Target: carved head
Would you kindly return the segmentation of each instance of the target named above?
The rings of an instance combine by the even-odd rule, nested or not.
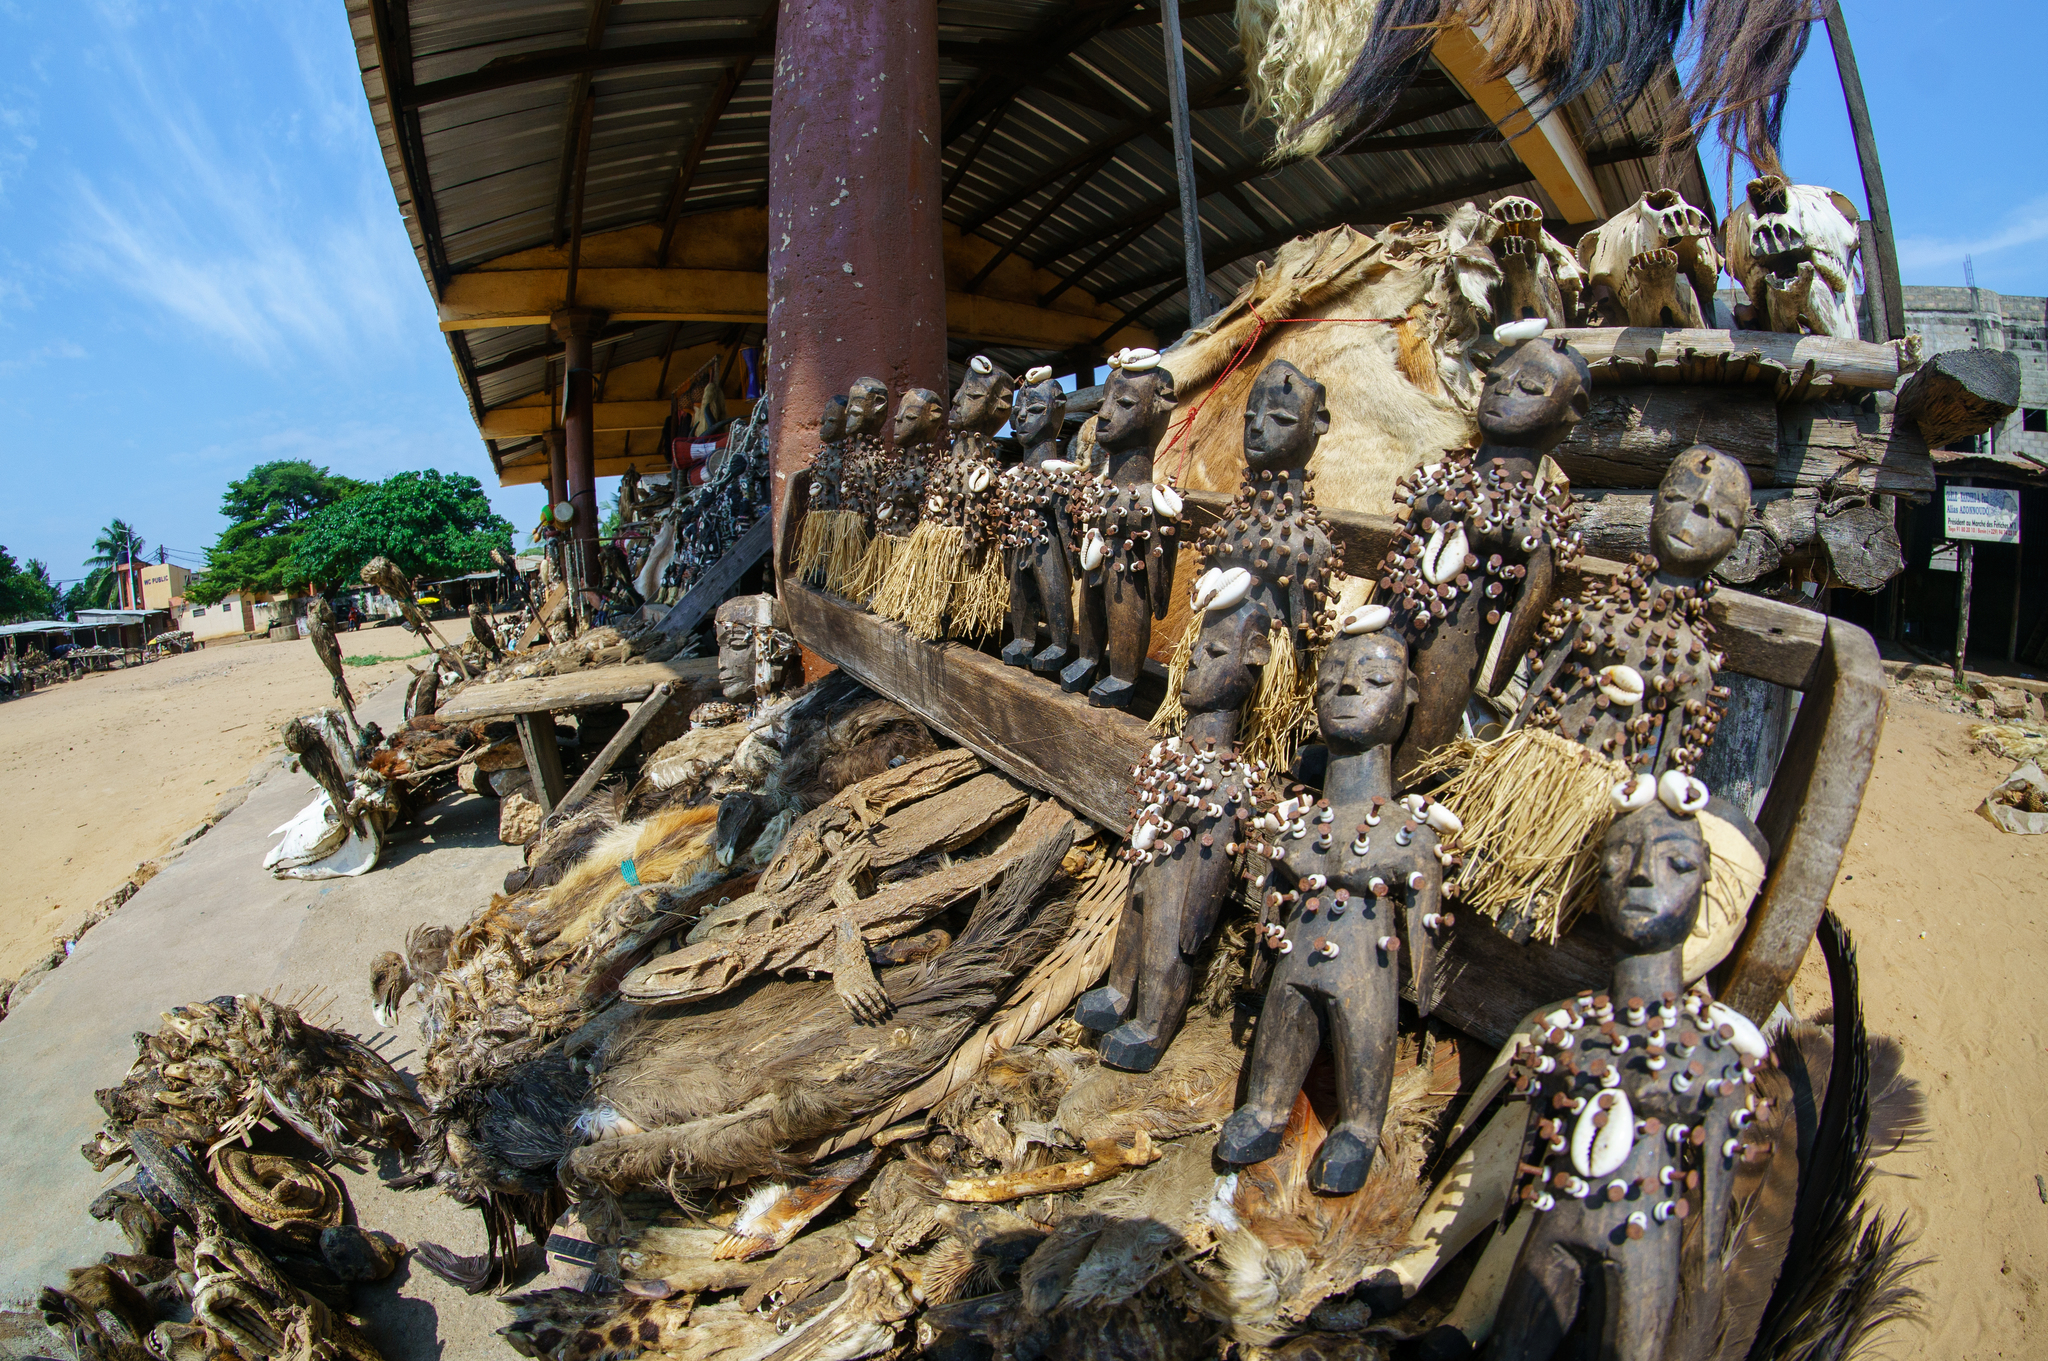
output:
[[[1191,714],[1222,712],[1241,708],[1257,686],[1257,670],[1271,659],[1270,618],[1264,607],[1249,599],[1227,614],[1211,614],[1204,622],[1182,683],[1181,702]]]
[[[1171,373],[1153,357],[1150,367],[1113,366],[1098,413],[1095,439],[1099,445],[1121,447],[1152,438],[1158,424],[1169,415],[1176,401],[1174,380]]]
[[[938,435],[944,415],[944,405],[936,392],[919,388],[905,392],[896,413],[894,427],[895,446],[899,452],[912,448],[930,445]]]
[[[969,361],[968,371],[954,396],[949,419],[952,430],[992,434],[1011,418],[1014,381],[1011,375],[980,354]]]
[[[1735,547],[1750,512],[1751,485],[1747,470],[1738,460],[1709,446],[1699,445],[1688,450],[1673,461],[1659,486],[1649,532],[1651,547],[1661,569],[1678,577],[1704,577]]]
[[[1539,337],[1519,343],[1496,358],[1478,404],[1478,423],[1488,445],[1546,451],[1558,445],[1590,408],[1591,374],[1582,356],[1563,340]]]
[[[1244,452],[1247,465],[1254,469],[1297,469],[1305,467],[1330,424],[1326,389],[1286,360],[1274,360],[1260,372],[1248,397],[1244,414]]]
[[[1015,433],[1027,449],[1047,440],[1056,440],[1063,427],[1066,411],[1066,393],[1057,380],[1049,380],[1020,389],[1012,419]]]
[[[628,468],[621,478],[622,499],[627,505],[631,504],[637,494],[641,479],[637,471],[637,466],[629,464]]]
[[[1398,742],[1406,727],[1411,708],[1418,696],[1418,686],[1409,665],[1406,642],[1397,631],[1385,629],[1356,635],[1339,634],[1324,651],[1316,669],[1317,716],[1322,737],[1334,752],[1357,752]]]
[[[820,419],[819,434],[821,443],[832,443],[845,438],[848,421],[849,399],[842,395],[835,395],[827,401]]]
[[[850,437],[872,436],[879,433],[887,416],[888,403],[886,383],[874,378],[860,378],[850,387],[846,400],[846,431]]]
[[[718,645],[718,673],[722,692],[728,700],[744,702],[776,693],[793,683],[798,655],[797,643],[788,631],[788,618],[774,595],[760,594],[732,598],[719,606],[714,617],[714,630]]]
[[[1623,943],[1626,954],[1657,954],[1681,945],[1690,934],[1699,910],[1708,873],[1708,853],[1703,832],[1696,817],[1675,813],[1655,799],[1645,807],[1623,814],[1611,824],[1601,848],[1596,891],[1601,918]]]

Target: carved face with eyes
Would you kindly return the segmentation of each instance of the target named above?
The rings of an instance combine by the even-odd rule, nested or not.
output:
[[[1705,577],[1735,546],[1749,515],[1752,484],[1741,462],[1711,447],[1702,445],[1691,448],[1673,462],[1659,486],[1650,531],[1651,549],[1663,570],[1681,577]]]
[[[846,432],[853,437],[870,436],[878,433],[887,414],[887,388],[879,379],[861,378],[854,383],[846,397]]]
[[[836,395],[827,401],[820,421],[819,436],[821,443],[832,443],[844,438],[847,424],[848,397]]]
[[[1590,375],[1582,358],[1568,347],[1560,350],[1557,343],[1540,337],[1522,342],[1497,357],[1481,395],[1477,421],[1488,445],[1546,451],[1560,442],[1590,408]]]
[[[1390,746],[1400,739],[1418,692],[1403,639],[1389,630],[1357,635],[1339,635],[1325,650],[1317,668],[1317,716],[1323,740],[1335,751],[1358,752],[1377,746]]]
[[[1013,417],[1013,425],[1019,440],[1027,449],[1058,436],[1064,423],[1066,411],[1065,392],[1056,380],[1021,388]]]
[[[1330,423],[1325,389],[1289,362],[1277,359],[1262,370],[1252,388],[1244,413],[1244,451],[1246,463],[1254,469],[1298,469],[1306,466]]]
[[[1113,371],[1105,386],[1103,399],[1098,413],[1095,437],[1098,443],[1114,447],[1120,447],[1145,434],[1156,420],[1175,406],[1175,387],[1171,373],[1162,366],[1134,373],[1119,369]]]
[[[1708,852],[1698,819],[1673,813],[1662,802],[1656,801],[1622,816],[1612,824],[1601,847],[1597,893],[1602,918],[1631,954],[1656,954],[1682,944],[1690,934],[1699,910],[1708,869]]]
[[[1212,713],[1239,709],[1252,694],[1256,684],[1256,669],[1270,661],[1269,617],[1264,607],[1248,600],[1228,614],[1211,615],[1204,623],[1182,684],[1181,701],[1190,713]]]
[[[900,451],[913,447],[929,445],[937,435],[945,409],[937,393],[926,389],[911,389],[905,393],[896,414],[894,428],[895,446]]]
[[[955,431],[993,432],[1011,417],[1013,380],[1010,375],[999,368],[983,373],[970,369],[954,395],[949,418],[951,426]]]

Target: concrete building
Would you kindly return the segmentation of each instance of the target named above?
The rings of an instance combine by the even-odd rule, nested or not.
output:
[[[152,610],[170,610],[175,613],[183,604],[187,584],[193,574],[188,570],[174,564],[158,563],[141,565],[139,572],[145,608]]]
[[[1908,329],[1922,335],[1926,355],[1959,349],[1980,348],[2005,350],[2019,357],[2022,374],[2021,407],[2002,426],[1985,436],[1973,453],[2030,456],[2048,470],[2048,298],[1999,294],[1982,288],[1909,286],[1902,289]]]
[[[230,594],[215,604],[206,606],[192,605],[186,608],[180,620],[180,627],[193,633],[196,640],[204,641],[233,636],[237,637],[255,631],[258,626],[254,602],[244,595]]]

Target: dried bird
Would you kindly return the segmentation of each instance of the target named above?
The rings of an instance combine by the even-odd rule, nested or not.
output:
[[[427,616],[416,600],[409,580],[389,558],[379,555],[364,565],[361,574],[362,583],[393,599],[398,605],[408,627],[423,639],[432,638],[437,651],[448,645],[433,628]]]
[[[308,611],[308,635],[317,656],[332,678],[334,695],[341,705],[351,726],[360,734],[361,729],[354,712],[352,695],[346,682],[341,651],[334,633],[335,620],[332,609],[325,596],[316,596]]]

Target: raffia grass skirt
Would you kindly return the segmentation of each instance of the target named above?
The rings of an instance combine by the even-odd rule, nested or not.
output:
[[[831,593],[844,595],[846,586],[860,566],[868,542],[864,518],[859,511],[838,510],[834,511],[813,511],[805,516],[798,547],[797,570],[800,579],[823,588]]]

